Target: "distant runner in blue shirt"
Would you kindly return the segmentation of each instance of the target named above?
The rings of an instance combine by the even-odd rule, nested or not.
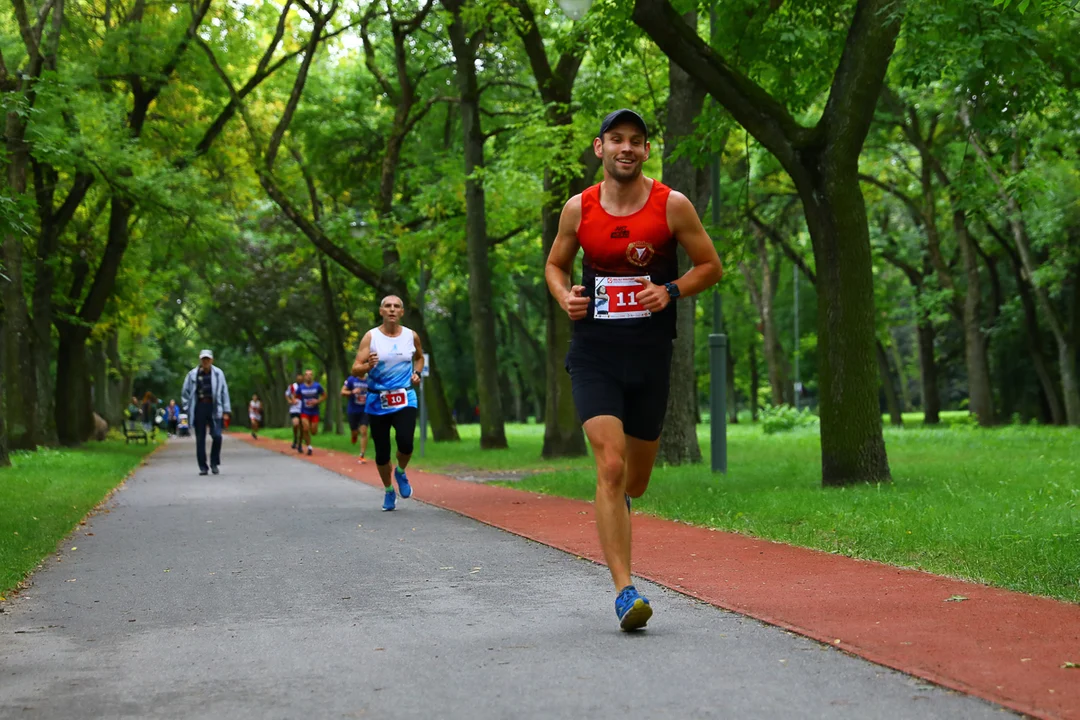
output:
[[[326,400],[327,394],[323,386],[314,380],[313,370],[307,369],[304,375],[304,382],[297,386],[295,394],[301,401],[301,445],[297,448],[299,452],[303,452],[302,445],[307,444],[307,455],[312,455],[311,437],[317,433],[320,416],[319,405]]]
[[[359,436],[361,441],[359,459],[360,464],[365,463],[365,458],[368,441],[368,430],[369,420],[366,408],[368,389],[367,382],[351,374],[346,380],[340,394],[349,398],[347,406],[347,415],[351,432],[351,442],[355,445]]]
[[[419,384],[424,361],[420,338],[416,332],[399,324],[404,312],[403,303],[399,297],[391,295],[382,300],[379,311],[384,323],[365,334],[361,341],[353,367],[353,375],[367,380],[368,390],[366,406],[376,453],[376,464],[385,489],[383,510],[395,510],[396,496],[391,480],[391,458],[390,429],[394,429],[397,448],[397,465],[393,474],[402,498],[410,498],[412,491],[405,470],[413,452],[415,427],[418,413],[417,396],[412,386]]]

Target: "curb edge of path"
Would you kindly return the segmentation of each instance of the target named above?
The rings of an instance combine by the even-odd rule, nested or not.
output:
[[[1080,606],[970,582],[678,522],[636,512],[634,527],[635,575],[702,602],[784,629],[885,667],[1045,720],[1080,719],[1080,670],[1063,669],[1065,661],[1080,661]],[[604,566],[590,503],[461,480],[417,469],[421,492],[414,499]],[[310,462],[354,481],[381,488],[373,463],[358,466],[353,455],[326,449],[311,457],[293,452],[283,441],[232,434],[245,443]],[[943,602],[958,595],[967,598],[962,602]]]

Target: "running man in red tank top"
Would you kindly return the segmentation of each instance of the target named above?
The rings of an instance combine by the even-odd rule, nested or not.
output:
[[[648,600],[640,595],[631,582],[631,548],[630,499],[642,496],[648,485],[658,448],[668,396],[672,346],[676,331],[676,300],[702,292],[721,280],[721,262],[691,203],[684,195],[641,173],[650,150],[646,123],[637,113],[624,109],[612,113],[603,120],[593,150],[603,163],[604,181],[567,201],[561,214],[559,229],[544,270],[549,289],[575,324],[567,360],[577,412],[594,452],[597,467],[596,518],[601,545],[617,591],[616,612],[623,630],[643,628],[653,613]],[[571,285],[570,272],[580,247],[584,252],[582,284]],[[694,267],[683,275],[678,275],[677,248],[683,246]]]

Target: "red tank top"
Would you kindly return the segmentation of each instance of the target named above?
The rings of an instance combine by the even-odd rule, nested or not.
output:
[[[662,312],[650,314],[636,303],[636,293],[644,287],[640,277],[662,286],[678,277],[677,244],[667,222],[667,204],[671,189],[654,179],[646,204],[638,211],[628,216],[612,216],[604,210],[600,201],[600,185],[594,185],[582,193],[580,222],[577,233],[579,243],[584,251],[582,284],[591,300],[586,318],[575,322],[574,335],[627,344],[641,344],[672,340],[676,334],[676,303],[672,302]]]

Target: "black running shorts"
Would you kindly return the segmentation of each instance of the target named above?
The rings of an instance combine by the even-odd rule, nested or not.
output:
[[[359,430],[360,427],[369,425],[369,417],[366,411],[362,411],[356,412],[349,412],[347,413],[350,430],[354,432]]]
[[[645,345],[613,344],[574,336],[565,365],[571,377],[573,398],[581,422],[600,416],[614,416],[623,421],[625,435],[647,441],[656,441],[661,434],[669,395],[672,340],[665,340]]]

